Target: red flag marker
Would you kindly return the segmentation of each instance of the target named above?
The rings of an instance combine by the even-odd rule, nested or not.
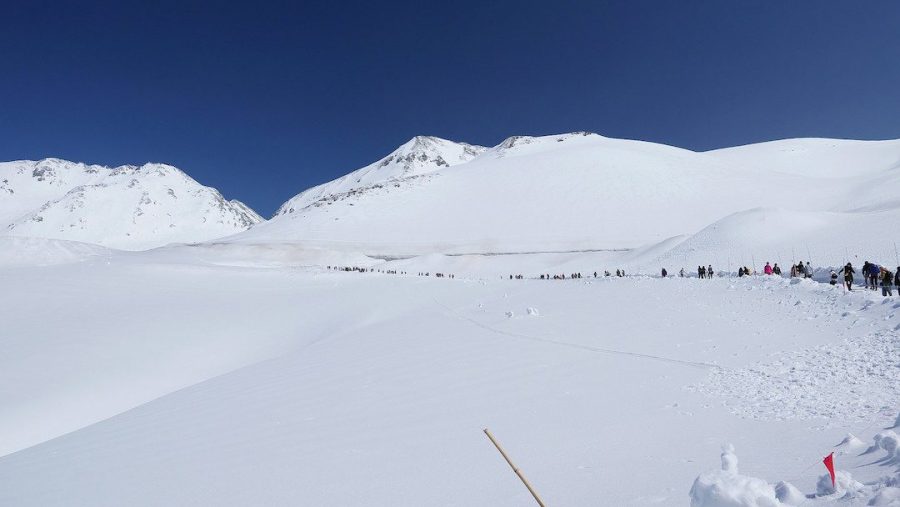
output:
[[[833,488],[836,488],[835,481],[835,475],[833,457],[833,452],[823,459],[824,464],[828,470],[831,478]]]

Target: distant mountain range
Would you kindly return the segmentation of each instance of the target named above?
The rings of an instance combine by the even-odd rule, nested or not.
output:
[[[865,243],[869,249],[887,250],[886,230],[900,221],[900,141],[863,141],[824,139],[792,139],[705,152],[580,132],[542,137],[515,136],[491,148],[418,135],[380,160],[332,181],[301,192],[283,204],[269,222],[241,203],[224,199],[215,189],[204,187],[174,167],[158,164],[111,168],[51,160],[0,163],[0,222],[8,235],[68,239],[126,249],[144,249],[174,242],[205,242],[257,244],[286,243],[386,257],[431,254],[483,254],[630,250],[685,261],[696,252],[724,257],[752,248],[813,250],[835,252]]]
[[[678,256],[679,263],[695,252],[714,250],[724,263],[730,249],[737,254],[755,247],[791,249],[844,252],[846,246],[886,250],[885,225],[900,222],[900,141],[863,141],[824,139],[791,139],[700,153],[655,143],[607,138],[596,134],[579,132],[543,137],[513,136],[491,149],[429,137],[416,137],[380,161],[300,194],[285,203],[273,219],[224,241],[249,243],[298,242],[314,247],[357,251],[384,257],[432,254],[559,252],[614,249],[632,249]]]

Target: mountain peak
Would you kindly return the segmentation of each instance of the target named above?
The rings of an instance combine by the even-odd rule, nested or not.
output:
[[[45,237],[95,243],[122,249],[138,249],[151,248],[173,242],[193,242],[216,238],[243,231],[262,219],[242,202],[225,200],[217,190],[202,185],[181,170],[168,164],[156,163],[111,167],[66,161],[55,157],[35,161],[25,160],[0,163],[0,235]]]
[[[433,136],[415,136],[399,147],[386,157],[376,163],[378,169],[390,166],[398,166],[402,168],[398,174],[392,174],[389,179],[424,174],[445,167],[467,162],[487,149],[486,148],[465,143],[459,143]]]
[[[435,173],[442,169],[469,162],[486,151],[485,147],[452,141],[438,137],[420,135],[412,138],[385,157],[369,165],[354,171],[342,177],[306,190],[284,203],[276,213],[276,216],[295,212],[310,206],[337,199],[341,196],[356,195],[369,189],[378,189],[388,182],[406,181],[419,177]]]

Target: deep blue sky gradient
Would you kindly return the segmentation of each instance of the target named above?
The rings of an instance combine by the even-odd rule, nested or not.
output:
[[[425,134],[492,146],[511,134],[539,135],[584,130],[701,150],[788,137],[814,136],[871,139],[900,138],[900,2],[623,1],[619,2],[286,2],[87,2],[1,1],[0,8],[0,160],[53,157],[110,165],[156,161],[175,164],[200,181],[248,204],[266,216],[295,193],[377,160],[414,135]]]

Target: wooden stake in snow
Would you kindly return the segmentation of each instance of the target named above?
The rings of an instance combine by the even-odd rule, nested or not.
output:
[[[484,432],[506,461],[523,483],[534,498],[540,507],[546,507],[545,505],[528,481],[517,467],[513,463],[499,444],[495,439],[488,429],[484,428]]]

